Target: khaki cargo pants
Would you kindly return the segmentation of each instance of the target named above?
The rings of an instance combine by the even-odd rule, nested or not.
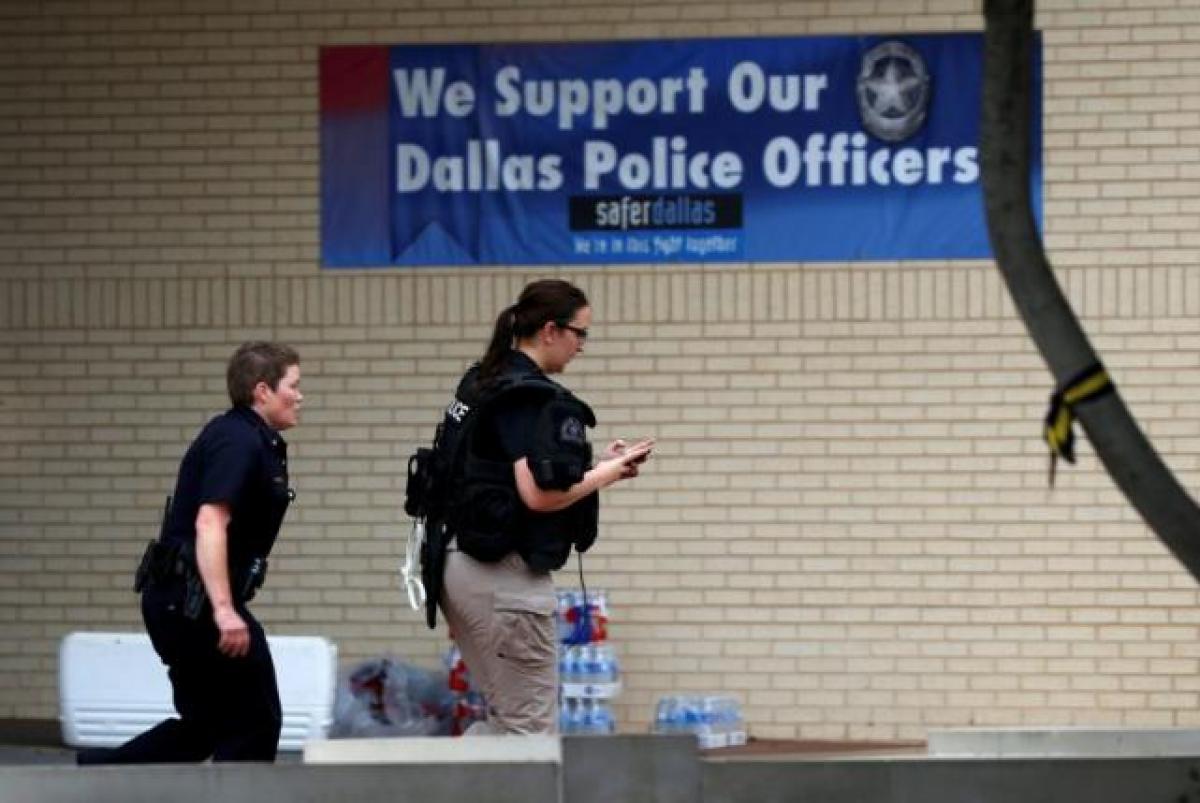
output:
[[[441,608],[470,673],[472,686],[481,690],[488,704],[488,721],[474,724],[467,733],[554,733],[557,728],[557,636],[553,617],[557,602],[551,575],[532,571],[516,552],[495,563],[482,563],[452,548],[447,552]]]

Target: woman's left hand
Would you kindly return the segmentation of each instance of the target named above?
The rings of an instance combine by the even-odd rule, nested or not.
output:
[[[609,444],[601,454],[600,460],[610,460],[623,454],[628,445],[623,439],[617,439]]]

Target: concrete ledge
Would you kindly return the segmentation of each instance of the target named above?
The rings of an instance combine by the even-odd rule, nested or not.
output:
[[[615,737],[563,736],[563,786],[565,803],[695,803],[700,800],[700,762],[695,737],[690,734],[673,735],[626,735]]]
[[[1150,758],[966,760],[892,757],[884,758],[781,762],[703,762],[702,803],[961,803],[1059,803],[1065,801],[1085,801],[1089,803],[1126,803],[1195,801],[1200,793],[1200,760],[1180,758]]]
[[[930,731],[928,739],[929,755],[952,757],[1051,757],[1068,756],[1089,757],[1112,756],[1200,756],[1200,730],[1183,728],[1163,729],[1073,727],[1049,727],[1041,728],[1016,727],[1012,728],[953,728]]]
[[[562,744],[557,736],[533,735],[527,736],[498,735],[455,738],[385,738],[318,740],[306,742],[303,751],[303,761],[307,764],[485,764],[508,763],[546,763],[557,765],[562,763]]]
[[[162,803],[258,803],[278,800],[299,803],[345,803],[350,800],[426,803],[461,803],[465,800],[516,803],[698,803],[700,792],[700,771],[695,739],[690,736],[648,736],[470,737],[459,739],[385,739],[312,742],[306,751],[307,764],[241,764],[109,766],[0,766],[0,803]]]
[[[790,803],[1054,803],[1069,801],[1093,803],[1192,802],[1200,800],[1200,757],[1153,757],[956,759],[922,756],[884,756],[778,760],[700,759],[691,737],[622,736],[618,737],[563,737],[561,762],[533,761],[514,763],[370,763],[265,765],[31,766],[0,767],[0,803],[161,803],[258,803],[277,800],[292,803],[345,803],[349,801],[394,801],[398,803],[461,803],[466,800],[508,803]]]
[[[78,767],[49,766],[33,767],[0,767],[0,803],[163,803],[262,803],[266,801],[287,801],[291,803],[346,803],[350,801],[387,801],[391,803],[461,803],[465,800],[485,800],[491,803],[557,803],[560,799],[558,766],[546,763],[527,764],[461,764],[452,768],[415,764],[383,765],[170,765]]]

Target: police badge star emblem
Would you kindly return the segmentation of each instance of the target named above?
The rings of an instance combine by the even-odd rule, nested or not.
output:
[[[889,142],[901,141],[913,135],[924,123],[930,99],[931,79],[923,59],[917,51],[904,43],[892,40],[876,45],[863,56],[856,87],[859,112],[865,129],[874,136]]]
[[[568,416],[562,422],[559,433],[559,440],[564,443],[579,444],[585,442],[585,430],[582,421],[572,416]]]

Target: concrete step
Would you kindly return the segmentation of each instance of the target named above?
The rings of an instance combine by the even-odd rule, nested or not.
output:
[[[557,736],[539,735],[488,735],[459,738],[370,738],[315,740],[307,742],[303,749],[303,761],[307,764],[483,764],[506,763],[545,763],[557,765],[562,763],[561,739]]]
[[[314,743],[306,753],[304,763],[110,766],[62,766],[62,759],[46,766],[19,755],[20,763],[0,767],[0,803],[163,803],[259,803],[276,800],[291,803],[346,803],[350,801],[394,801],[398,803],[461,803],[467,799],[495,803],[699,803],[701,792],[700,764],[694,736],[621,736],[501,737],[347,740]]]
[[[1139,757],[1200,756],[1200,729],[1186,728],[1047,727],[977,728],[949,728],[929,731],[928,752],[931,757],[1091,757],[1122,756]]]

